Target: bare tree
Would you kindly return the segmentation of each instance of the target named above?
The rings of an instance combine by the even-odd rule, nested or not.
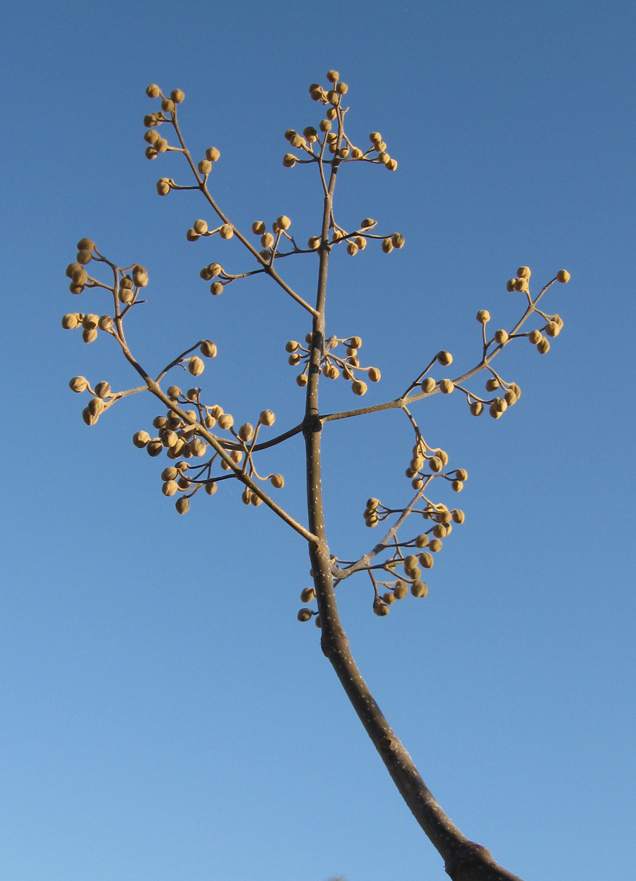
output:
[[[162,472],[163,494],[176,498],[176,511],[185,515],[195,495],[216,493],[219,484],[227,480],[240,488],[245,505],[266,505],[307,543],[314,586],[302,591],[299,622],[313,620],[320,627],[322,651],[330,661],[348,697],[404,800],[444,861],[446,873],[456,881],[513,881],[517,877],[498,865],[486,848],[467,839],[446,815],[425,784],[405,748],[378,707],[355,662],[339,617],[335,588],[346,579],[364,572],[371,583],[373,613],[385,617],[396,601],[428,594],[422,571],[430,569],[453,527],[465,521],[463,512],[434,499],[434,491],[444,483],[459,494],[468,476],[463,468],[450,468],[446,451],[428,445],[413,414],[414,406],[437,394],[463,396],[473,417],[487,411],[496,420],[519,401],[521,390],[493,365],[508,345],[525,338],[543,355],[562,328],[561,318],[538,307],[553,282],[568,282],[570,273],[562,269],[534,297],[530,291],[530,268],[522,266],[507,284],[508,291],[517,292],[522,305],[517,322],[509,329],[489,330],[490,314],[484,309],[476,314],[480,335],[476,364],[462,375],[452,376],[450,352],[434,351],[417,375],[406,381],[402,392],[377,405],[329,413],[319,407],[321,379],[347,381],[355,397],[365,396],[368,382],[380,382],[380,369],[360,363],[361,338],[328,333],[325,323],[329,256],[334,248],[345,248],[352,257],[370,245],[387,254],[405,244],[401,233],[379,233],[377,221],[365,217],[356,230],[346,230],[336,220],[334,197],[338,175],[352,161],[396,171],[397,166],[379,132],[371,132],[369,143],[358,147],[347,134],[345,98],[349,89],[335,70],[328,71],[326,88],[312,83],[309,95],[324,112],[317,128],[285,132],[292,151],[283,156],[284,166],[311,165],[320,177],[323,195],[320,232],[302,246],[291,232],[290,218],[280,215],[269,229],[263,221],[253,222],[250,235],[236,227],[212,194],[211,173],[221,151],[211,146],[200,161],[192,157],[181,131],[177,110],[185,96],[177,88],[167,98],[156,84],[148,87],[147,96],[160,101],[160,109],[144,117],[147,158],[154,159],[163,153],[179,153],[189,168],[190,184],[163,177],[156,183],[159,196],[190,189],[202,197],[209,220],[198,219],[186,235],[192,242],[201,237],[238,238],[251,268],[234,274],[218,263],[207,264],[200,272],[215,297],[241,278],[264,275],[307,315],[307,337],[285,344],[289,363],[299,370],[295,382],[306,389],[304,413],[295,425],[267,438],[276,418],[271,410],[263,410],[254,423],[237,424],[219,405],[205,403],[199,386],[183,390],[167,378],[178,369],[196,378],[204,372],[205,359],[216,357],[217,345],[209,339],[198,340],[154,373],[136,359],[125,337],[124,326],[129,312],[139,305],[149,277],[142,265],[119,266],[89,239],[79,241],[77,260],[66,269],[73,295],[89,290],[108,296],[113,314],[67,313],[61,321],[65,329],[81,328],[84,343],[92,343],[100,331],[112,337],[142,382],[137,387],[115,392],[106,381],[94,385],[79,375],[69,382],[73,391],[91,396],[82,416],[91,426],[120,399],[147,390],[160,402],[162,411],[153,421],[154,432],[137,431],[132,442],[153,457],[165,454],[169,462]],[[396,410],[405,416],[414,442],[406,471],[409,490],[405,504],[395,507],[370,497],[363,513],[369,528],[381,526],[383,535],[362,553],[344,561],[330,552],[323,509],[321,474],[321,435],[332,421],[368,416],[386,410]],[[306,449],[307,519],[297,519],[276,501],[274,492],[285,484],[282,473],[262,474],[257,469],[260,450],[279,446],[302,433]],[[317,262],[317,292],[314,301],[288,284],[284,274],[284,259],[304,256]],[[485,394],[477,392],[471,380],[485,374]]]

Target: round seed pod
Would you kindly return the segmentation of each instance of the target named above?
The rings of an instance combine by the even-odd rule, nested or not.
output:
[[[270,481],[273,487],[279,489],[284,487],[284,478],[282,474],[277,473],[270,476]]]
[[[444,351],[440,351],[437,356],[437,360],[440,364],[444,366],[448,366],[453,362],[453,358],[450,352]]]
[[[545,332],[548,336],[553,338],[559,335],[561,328],[555,321],[551,321],[546,325]]]
[[[487,391],[493,391],[499,388],[500,386],[499,380],[495,377],[492,377],[486,382],[485,387]]]
[[[77,376],[72,378],[69,382],[69,386],[72,391],[76,393],[81,393],[87,389],[88,383],[85,377],[81,376]]]
[[[100,381],[95,387],[95,394],[100,398],[105,398],[111,395],[111,387],[109,382],[105,381]]]
[[[92,413],[88,406],[82,410],[82,418],[85,424],[89,426],[94,426],[97,422],[100,415],[96,413]]]
[[[173,480],[168,480],[163,483],[162,487],[162,491],[164,495],[168,496],[172,496],[177,493],[179,488],[177,483]]]
[[[442,379],[439,384],[440,391],[444,394],[449,394],[453,392],[455,387],[453,382],[448,379]]]
[[[394,171],[397,170],[398,164],[397,160],[393,158],[391,158],[385,163],[385,167],[390,171]]]
[[[213,282],[210,287],[210,292],[215,296],[221,295],[224,285],[220,282]]]
[[[516,290],[516,287],[517,279],[515,278],[508,280],[506,287],[509,292],[512,292]]]
[[[471,415],[478,416],[483,412],[484,407],[483,403],[479,401],[473,401],[470,406]]]
[[[203,356],[212,358],[216,357],[217,353],[217,347],[215,343],[209,340],[203,340],[200,346],[200,351]]]
[[[157,98],[161,96],[161,91],[159,86],[153,83],[149,85],[146,89],[146,95],[153,99]]]
[[[463,510],[459,509],[455,509],[451,512],[453,521],[458,524],[461,524],[465,522],[465,515]]]
[[[461,492],[463,489],[464,483],[460,480],[454,480],[451,485],[453,491],[456,492]]]
[[[202,219],[197,219],[193,225],[193,228],[198,235],[203,235],[208,232],[208,225],[206,221]]]
[[[252,438],[254,434],[254,430],[253,426],[249,423],[245,423],[240,426],[238,433],[238,437],[245,442],[249,442]]]
[[[509,340],[509,336],[506,330],[500,329],[495,333],[494,338],[495,342],[500,345],[504,344]]]
[[[127,288],[120,288],[118,292],[118,298],[123,304],[127,305],[133,302],[135,298],[134,290]]]
[[[270,249],[273,247],[275,240],[274,236],[269,232],[262,235],[261,240],[261,244],[263,248]]]
[[[212,168],[212,164],[209,160],[205,159],[199,162],[197,167],[200,174],[206,176],[210,174]]]
[[[207,450],[208,446],[204,441],[197,437],[195,437],[190,444],[190,448],[193,456],[200,458],[200,457],[204,456]]]
[[[173,466],[169,466],[162,471],[161,478],[164,482],[165,481],[175,480],[178,476],[179,472],[177,468]]]
[[[219,426],[222,430],[230,430],[233,426],[234,422],[233,415],[229,414],[222,413],[218,418],[218,422]]]
[[[275,414],[270,410],[268,409],[261,412],[259,416],[259,424],[269,427],[273,425],[275,421]]]
[[[68,278],[72,279],[75,272],[85,271],[81,265],[77,262],[73,262],[68,265],[65,273]]]
[[[176,104],[182,103],[185,99],[185,95],[182,90],[176,89],[171,92],[171,96],[172,101]]]
[[[167,390],[167,395],[170,399],[175,400],[183,395],[182,390],[176,385],[170,385]]]
[[[407,556],[404,560],[404,567],[406,572],[409,572],[417,568],[418,559],[417,556],[411,554]]]
[[[445,524],[439,523],[433,528],[433,533],[436,538],[442,539],[448,536],[448,528]]]
[[[530,268],[526,266],[518,267],[517,274],[518,278],[528,280],[531,276],[531,272]]]
[[[292,353],[288,358],[288,363],[293,366],[297,365],[301,360],[301,355],[298,353]]]
[[[309,621],[312,617],[312,611],[307,608],[301,608],[297,614],[297,620],[301,622],[305,622]]]
[[[319,87],[309,91],[313,101],[318,101],[322,100],[323,94],[323,90]]]
[[[167,151],[169,145],[167,139],[159,137],[154,143],[153,146],[157,153],[162,153]]]
[[[299,347],[299,343],[295,340],[291,340],[286,343],[286,344],[285,348],[288,353],[292,353],[296,351]]]
[[[429,466],[430,470],[435,473],[439,473],[442,469],[443,465],[442,460],[437,456],[432,456],[428,461]]]
[[[151,457],[155,457],[161,454],[163,450],[163,444],[159,438],[150,440],[146,446],[146,451]]]
[[[279,230],[285,231],[289,229],[291,225],[291,220],[286,215],[282,215],[276,219],[276,224]]]
[[[546,338],[542,338],[540,342],[537,345],[537,349],[540,354],[546,354],[550,349],[550,343]]]
[[[217,489],[217,483],[213,480],[207,480],[204,486],[205,491],[208,495],[212,495],[216,493]]]
[[[355,256],[359,250],[357,245],[354,242],[350,241],[347,245],[347,253],[351,256]]]
[[[103,331],[108,332],[112,330],[114,323],[113,318],[108,315],[100,316],[98,323],[98,327]]]
[[[150,439],[150,435],[145,431],[142,430],[137,432],[133,436],[133,444],[138,448],[143,449],[149,443]]]
[[[543,338],[541,333],[537,328],[529,334],[528,338],[532,345],[537,345]]]
[[[347,84],[343,82],[339,82],[336,86],[336,90],[338,94],[342,95],[347,93],[348,91],[348,86]]]
[[[367,391],[367,385],[362,381],[358,380],[354,380],[352,384],[352,390],[355,395],[359,396],[363,396]]]
[[[516,403],[517,399],[516,395],[512,389],[508,389],[504,395],[504,399],[508,406],[512,406]]]
[[[385,604],[389,606],[393,604],[396,599],[395,595],[390,591],[386,591],[383,596],[382,599]]]
[[[379,369],[375,367],[370,367],[368,373],[368,377],[371,382],[379,382],[381,378],[381,373]]]
[[[443,545],[441,540],[434,538],[429,542],[429,548],[432,553],[436,553],[440,551]]]
[[[82,324],[83,328],[88,329],[93,329],[97,327],[99,322],[99,316],[92,314],[85,314],[82,320]]]
[[[455,472],[457,479],[464,481],[468,478],[467,470],[462,468],[458,468]]]
[[[187,230],[186,235],[186,239],[191,242],[193,242],[197,241],[200,237],[193,228],[191,228]]]
[[[372,144],[376,145],[381,143],[382,141],[382,137],[380,133],[378,132],[371,132],[369,136],[369,140],[370,140]]]
[[[385,238],[382,243],[382,251],[387,254],[391,252],[394,246],[391,238]]]
[[[88,274],[83,268],[79,268],[74,270],[71,276],[72,281],[74,285],[79,286],[85,286],[88,280]]]
[[[244,504],[247,505],[251,504],[251,502],[252,494],[250,489],[246,487],[241,496],[241,498]]]
[[[284,167],[291,168],[296,164],[296,158],[293,154],[287,153],[283,158],[283,163]]]
[[[391,238],[392,243],[395,248],[399,249],[403,248],[405,243],[405,239],[403,235],[399,233],[395,233]]]
[[[221,155],[219,150],[215,147],[211,147],[206,150],[205,155],[206,159],[212,163],[218,161]]]
[[[432,568],[434,564],[434,560],[431,554],[426,552],[419,555],[419,561],[422,567],[428,569]],[[433,541],[437,541],[434,538]]]
[[[198,357],[196,356],[191,358],[188,365],[188,370],[193,376],[197,376],[201,375],[205,368],[204,362]]]
[[[314,587],[307,587],[301,591],[300,597],[302,602],[307,603],[311,602],[316,596]]]
[[[339,73],[337,70],[331,69],[327,72],[327,79],[332,83],[336,83],[339,79]]]
[[[362,158],[364,154],[362,150],[356,147],[353,147],[351,153],[351,158],[355,160],[358,160]]]
[[[234,234],[233,227],[229,224],[225,224],[219,229],[219,234],[224,240],[228,240],[232,238]]]
[[[482,324],[486,324],[490,319],[490,313],[486,310],[479,310],[476,316],[477,321]]]
[[[428,377],[422,381],[420,386],[423,392],[430,394],[436,387],[436,382],[432,377]]]
[[[308,248],[311,250],[316,250],[320,247],[321,241],[319,237],[314,236],[309,238],[308,243]]]
[[[72,283],[69,287],[70,292],[75,295],[81,294],[84,290],[85,289],[83,285],[76,285]]]
[[[309,143],[315,143],[318,139],[318,134],[316,129],[311,126],[307,126],[303,131],[303,135]]]
[[[189,499],[183,497],[179,498],[175,504],[175,507],[178,513],[182,515],[186,513],[190,509],[190,504]]]
[[[570,273],[566,270],[560,270],[557,274],[556,278],[558,282],[563,283],[568,283],[571,277]]]
[[[61,324],[64,329],[73,329],[77,327],[81,322],[80,322],[78,313],[68,313],[63,316]]]
[[[177,483],[179,488],[183,490],[187,490],[191,485],[191,481],[187,477],[182,475],[178,479]]]
[[[147,271],[142,265],[134,265],[132,269],[132,278],[134,285],[141,287],[147,286],[149,281]]]
[[[265,232],[266,228],[265,223],[261,220],[253,222],[251,227],[253,235],[261,235]]]
[[[428,535],[424,533],[417,536],[415,542],[416,547],[421,548],[427,547],[429,542]]]
[[[415,597],[420,598],[425,598],[428,592],[428,587],[426,583],[418,580],[411,585],[411,594]]]
[[[308,377],[303,373],[296,377],[296,382],[298,386],[302,387],[306,386],[308,382]]]
[[[97,337],[98,333],[96,329],[84,329],[82,333],[82,338],[85,343],[92,343]]]
[[[388,605],[386,605],[381,599],[376,599],[373,604],[373,610],[376,615],[382,617],[388,615],[390,610]]]
[[[161,103],[161,108],[164,113],[172,113],[175,109],[175,105],[171,98],[164,98]]]
[[[504,398],[497,398],[490,404],[489,411],[490,415],[494,418],[499,418],[507,408],[507,403]]]

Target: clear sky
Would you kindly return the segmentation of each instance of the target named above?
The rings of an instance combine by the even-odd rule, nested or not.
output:
[[[154,108],[143,92],[149,82],[185,91],[181,123],[195,155],[214,143],[221,151],[213,190],[237,227],[288,214],[301,241],[318,232],[322,199],[314,168],[283,169],[284,131],[320,121],[307,87],[335,66],[349,85],[350,132],[362,142],[377,129],[400,164],[396,175],[374,167],[345,167],[336,197],[341,224],[354,226],[366,215],[405,235],[406,248],[385,257],[377,248],[332,260],[328,333],[362,336],[365,361],[381,368],[384,380],[364,398],[373,403],[396,396],[438,349],[449,349],[459,370],[473,365],[480,349],[476,310],[489,309],[497,326],[509,327],[521,308],[505,281],[526,263],[538,285],[566,267],[573,280],[550,291],[545,308],[562,316],[565,328],[544,358],[523,340],[501,356],[503,374],[523,387],[522,400],[499,420],[472,418],[460,396],[438,397],[413,409],[427,438],[470,473],[460,500],[467,522],[453,531],[431,574],[427,599],[401,602],[384,620],[372,615],[369,584],[361,577],[339,587],[344,624],[363,673],[434,794],[465,834],[489,847],[497,860],[526,880],[628,878],[636,861],[634,791],[635,596],[634,591],[634,82],[635,7],[630,2],[367,2],[363,4],[171,2],[25,2],[3,10],[0,55],[3,87],[0,246],[4,271],[2,589],[0,609],[0,877],[13,881],[228,881],[442,879],[443,865],[399,797],[320,651],[316,628],[296,622],[300,590],[309,584],[306,547],[264,507],[247,509],[229,484],[181,518],[160,491],[163,462],[133,448],[130,437],[160,412],[149,399],[128,398],[89,430],[67,382],[78,373],[123,389],[135,382],[108,339],[87,346],[59,325],[63,312],[107,310],[95,292],[72,298],[64,271],[84,235],[118,263],[141,262],[149,269],[148,303],[131,318],[130,342],[154,370],[201,336],[215,340],[220,354],[201,379],[205,393],[244,422],[270,406],[281,429],[296,424],[304,403],[283,345],[307,332],[306,315],[279,290],[247,281],[212,299],[198,270],[213,259],[250,269],[235,242],[186,242],[185,231],[205,210],[191,192],[157,197],[156,179],[186,176],[175,155],[145,160],[142,117]],[[395,413],[328,427],[323,434],[328,527],[334,554],[355,558],[377,538],[361,522],[367,496],[403,500],[412,441],[405,418]],[[287,478],[279,499],[302,517],[302,443],[296,438],[266,459]],[[315,263],[306,257],[288,267],[295,286],[313,297]],[[327,411],[352,405],[350,389],[334,382],[322,400]]]

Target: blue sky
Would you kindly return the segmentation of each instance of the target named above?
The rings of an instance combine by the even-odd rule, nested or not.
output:
[[[69,310],[104,311],[95,292],[71,298],[64,273],[78,239],[89,235],[112,260],[149,267],[148,304],[131,319],[130,340],[141,360],[156,368],[201,336],[214,339],[220,354],[201,379],[205,392],[244,422],[270,406],[282,428],[296,424],[304,404],[283,346],[308,331],[302,310],[266,285],[243,283],[212,299],[198,271],[213,259],[248,268],[235,242],[185,241],[185,231],[204,210],[191,193],[156,196],[158,176],[186,177],[174,155],[145,160],[142,117],[153,108],[143,91],[151,81],[187,93],[180,115],[187,141],[198,156],[212,143],[221,150],[213,191],[238,227],[288,214],[301,241],[318,231],[322,200],[313,168],[283,169],[284,131],[319,122],[306,88],[335,66],[349,85],[349,131],[361,141],[379,129],[400,166],[395,175],[373,167],[346,167],[336,197],[340,223],[351,227],[368,215],[406,237],[406,248],[385,257],[376,249],[331,261],[328,332],[363,337],[363,354],[384,376],[364,402],[395,397],[439,348],[451,350],[460,369],[478,357],[477,309],[489,309],[497,326],[509,327],[521,309],[505,282],[524,263],[540,285],[565,266],[573,280],[550,291],[545,308],[562,316],[565,328],[544,358],[523,341],[505,352],[504,375],[521,385],[524,397],[502,420],[473,419],[459,396],[436,397],[414,410],[426,438],[470,474],[460,501],[467,521],[450,536],[429,580],[427,600],[406,600],[382,620],[372,614],[368,584],[360,577],[340,587],[343,621],[362,672],[434,794],[465,834],[489,847],[498,861],[525,879],[625,877],[634,863],[634,620],[633,564],[634,90],[635,11],[630,3],[369,3],[343,6],[179,3],[25,3],[5,11],[1,42],[4,166],[0,238],[5,276],[3,353],[5,437],[0,676],[1,877],[17,881],[197,881],[443,878],[442,863],[399,798],[319,648],[316,629],[295,619],[309,567],[305,546],[264,508],[246,509],[229,486],[180,517],[160,491],[162,463],[135,449],[129,438],[160,412],[149,399],[126,399],[89,430],[81,421],[82,402],[66,385],[76,373],[123,388],[135,383],[107,339],[88,346],[59,324]],[[402,500],[412,439],[395,412],[330,426],[324,433],[325,494],[333,552],[352,559],[371,545],[360,515],[368,496]],[[302,517],[302,446],[297,439],[266,459],[287,478],[280,499]],[[314,295],[313,263],[300,260],[288,270],[294,285]],[[334,382],[322,399],[326,411],[351,406],[349,388]]]

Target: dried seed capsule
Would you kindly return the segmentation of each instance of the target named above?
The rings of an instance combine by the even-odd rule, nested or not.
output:
[[[516,287],[517,279],[515,278],[508,280],[506,287],[509,292],[512,292],[516,290]]]
[[[146,451],[151,457],[155,457],[161,454],[163,450],[163,444],[159,438],[150,440],[146,446]]]
[[[87,406],[82,412],[82,419],[88,426],[92,426],[97,423],[99,417],[98,414],[93,414]]]
[[[204,487],[205,491],[208,495],[212,495],[216,493],[217,489],[217,484],[214,480],[210,480],[205,483]]]
[[[415,597],[420,598],[425,598],[428,592],[428,587],[426,583],[418,580],[411,585],[411,594]]]
[[[314,587],[307,587],[301,591],[300,597],[302,602],[305,603],[311,602],[316,596]]]
[[[148,444],[150,440],[150,436],[147,432],[142,430],[143,431],[139,431],[133,435],[133,444],[138,448],[142,449]]]
[[[134,285],[141,287],[147,286],[149,281],[147,272],[144,266],[138,265],[134,265],[132,271],[132,278]]]
[[[224,286],[221,282],[213,282],[210,287],[210,291],[213,295],[217,296],[221,294]]]
[[[164,98],[161,103],[161,108],[164,113],[173,113],[175,109],[175,105],[171,98]]]
[[[566,270],[560,270],[557,274],[556,279],[561,283],[568,283],[571,277],[570,273]]]
[[[417,536],[415,542],[416,547],[421,548],[427,547],[429,542],[428,536],[424,533]]]
[[[441,540],[435,538],[430,541],[429,548],[431,552],[435,553],[441,550],[443,545]]]
[[[198,235],[203,235],[208,232],[208,225],[206,221],[202,219],[197,219],[193,225],[193,228]]]
[[[259,416],[259,423],[265,426],[269,427],[273,425],[275,421],[275,414],[270,410],[268,409],[261,412]]]
[[[336,86],[336,90],[338,94],[343,95],[341,94],[346,94],[348,91],[348,86],[347,84],[343,82],[339,82]]]
[[[76,393],[81,393],[87,389],[88,383],[85,377],[81,376],[77,376],[72,378],[69,382],[69,386],[72,391]]]
[[[529,334],[528,338],[531,344],[535,345],[539,343],[543,338],[541,333],[537,328]]]
[[[299,343],[298,342],[294,340],[289,340],[291,341],[288,341],[285,348],[287,352],[292,353],[296,351],[299,347]]]
[[[393,245],[397,249],[401,249],[405,243],[405,239],[403,235],[399,233],[395,233],[391,238]]]
[[[179,472],[177,468],[173,466],[169,466],[162,471],[161,478],[164,482],[165,481],[175,480],[178,476]]]
[[[238,437],[245,442],[249,442],[252,438],[254,434],[254,430],[253,426],[249,423],[245,423],[240,426],[238,433]]]
[[[546,338],[542,338],[538,344],[537,349],[540,354],[546,354],[550,349],[550,343]]]
[[[175,504],[176,509],[178,513],[183,515],[189,510],[190,506],[189,499],[183,497],[179,498]]]
[[[270,481],[273,487],[279,489],[284,487],[284,478],[282,474],[274,474],[270,477]]]
[[[492,377],[486,382],[485,387],[487,391],[493,391],[500,387],[499,379]]]
[[[391,252],[394,246],[391,238],[385,238],[382,243],[382,251],[387,254]]]
[[[545,332],[548,336],[553,338],[559,335],[561,330],[561,326],[555,321],[551,321],[546,325]]]
[[[172,496],[177,493],[179,488],[177,483],[173,480],[168,480],[163,483],[162,487],[162,491],[164,495],[168,496]]]
[[[190,373],[194,376],[199,376],[204,371],[205,367],[204,363],[199,357],[195,356],[196,357],[191,358],[188,365],[188,369]]]
[[[352,390],[355,395],[359,396],[363,396],[366,392],[368,387],[364,382],[359,380],[355,380],[352,384]]]
[[[337,70],[331,69],[327,72],[327,78],[330,82],[335,83],[339,80],[339,74]]]
[[[111,395],[111,387],[109,382],[105,381],[100,381],[95,387],[95,394],[100,398],[105,398]]]
[[[308,243],[308,248],[311,250],[316,250],[320,247],[321,241],[319,237],[314,236],[309,238]]]
[[[450,352],[444,351],[440,351],[437,356],[437,359],[440,364],[444,366],[448,366],[453,362],[453,358]]]
[[[74,274],[75,273],[81,271],[85,271],[81,265],[76,262],[74,262],[68,265],[65,273],[68,278],[72,279]]]
[[[480,310],[476,316],[477,321],[482,324],[486,324],[490,319],[490,313],[486,310]]]
[[[428,377],[422,381],[421,386],[422,391],[429,394],[436,388],[436,382],[432,377]]]
[[[397,160],[393,158],[391,158],[385,163],[385,167],[390,171],[394,171],[397,170],[398,164]]]
[[[276,224],[279,230],[283,230],[284,231],[290,228],[291,224],[291,220],[286,215],[282,215],[277,218]]]
[[[471,415],[478,416],[483,412],[484,406],[481,401],[473,401],[470,406]]]
[[[103,331],[108,332],[112,330],[114,323],[113,318],[108,315],[100,316],[98,324],[99,328]]]
[[[205,357],[216,357],[217,353],[217,348],[215,343],[209,340],[203,340],[200,346],[200,350],[201,354]]]
[[[79,317],[78,313],[68,313],[63,316],[61,324],[64,329],[74,329],[81,323]]]
[[[176,89],[171,92],[171,97],[172,101],[176,104],[182,103],[185,99],[185,95],[182,90]]]
[[[153,83],[146,88],[146,92],[147,96],[154,99],[160,97],[161,93],[159,86]]]
[[[190,448],[193,456],[201,458],[200,457],[204,456],[208,448],[208,446],[204,441],[197,437],[195,437],[190,444]]]
[[[96,329],[84,329],[82,333],[83,341],[86,343],[92,343],[97,337],[98,333]]]
[[[419,561],[422,567],[429,569],[433,567],[434,563],[434,559],[430,553],[426,552],[419,555]]]
[[[518,278],[527,280],[531,277],[531,272],[530,268],[526,266],[518,267],[517,274]]]
[[[182,391],[179,386],[174,385],[170,385],[167,390],[167,395],[170,399],[175,400],[182,396]]]
[[[494,338],[495,342],[500,345],[504,344],[509,340],[509,336],[506,330],[500,329],[495,333]]]
[[[265,232],[266,228],[265,223],[261,220],[253,222],[251,229],[254,235],[261,235]]]
[[[357,245],[353,242],[352,241],[347,244],[347,253],[351,256],[355,256],[359,250]]]
[[[233,416],[229,414],[222,413],[218,418],[218,422],[219,426],[222,430],[229,430],[233,427],[234,421]]]
[[[382,599],[385,604],[389,606],[393,604],[396,600],[394,593],[390,591],[386,591],[383,596]]]
[[[379,369],[374,367],[371,367],[368,372],[368,377],[371,382],[379,382],[381,378],[381,373]]]
[[[79,286],[83,286],[87,283],[88,279],[88,274],[83,268],[79,268],[74,270],[71,276],[72,281],[74,285]]]
[[[275,240],[273,234],[268,232],[261,236],[261,243],[262,247],[267,249],[271,249],[274,244]]]
[[[284,167],[291,168],[296,164],[296,158],[293,154],[287,153],[283,158],[283,163]]]
[[[373,604],[373,610],[376,615],[381,617],[389,614],[389,606],[385,604],[382,600],[376,599]]]
[[[207,160],[211,162],[215,162],[219,160],[221,154],[219,150],[215,147],[211,147],[206,150],[205,156]]]
[[[224,240],[228,240],[232,238],[234,234],[233,227],[229,224],[225,224],[219,229],[219,234]]]
[[[211,172],[212,164],[209,160],[205,159],[198,162],[198,170],[201,175],[206,176]]]
[[[442,379],[439,384],[440,391],[444,394],[449,394],[453,392],[455,387],[453,382],[448,379]]]
[[[296,382],[298,386],[302,387],[306,386],[308,382],[308,377],[303,373],[296,377]]]
[[[312,611],[307,608],[301,608],[297,614],[297,620],[301,622],[305,622],[309,621],[312,617]]]
[[[393,590],[393,594],[395,599],[399,600],[403,599],[407,596],[408,592],[408,587],[406,583],[402,581],[398,581]]]

